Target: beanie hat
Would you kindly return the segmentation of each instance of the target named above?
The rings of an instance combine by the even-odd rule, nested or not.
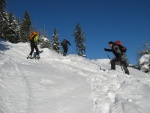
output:
[[[113,43],[115,42],[111,41],[107,44],[115,44]]]

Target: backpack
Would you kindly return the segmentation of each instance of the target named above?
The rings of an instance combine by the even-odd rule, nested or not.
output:
[[[67,40],[64,39],[62,43],[62,45],[66,45],[67,44]]]
[[[34,39],[37,34],[36,32],[32,32],[29,38],[30,41],[34,41]]]
[[[115,42],[116,46],[117,44],[119,48],[121,52],[122,53],[126,53],[127,49],[127,48],[123,46],[121,42],[118,40]]]

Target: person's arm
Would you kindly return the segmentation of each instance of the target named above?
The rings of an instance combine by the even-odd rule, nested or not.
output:
[[[71,46],[70,42],[68,40],[67,43]]]
[[[105,51],[112,52],[112,49],[110,49],[104,48]]]

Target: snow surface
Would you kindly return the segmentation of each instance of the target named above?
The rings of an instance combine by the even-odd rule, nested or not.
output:
[[[109,70],[110,68],[109,59],[104,59],[90,60],[72,54],[65,57],[51,50],[45,49],[40,49],[41,60],[31,59],[26,59],[26,57],[30,51],[30,47],[29,43],[23,43],[13,44],[1,40],[0,43],[0,113],[150,113],[150,76],[142,72],[132,68],[129,68],[131,75],[126,75],[121,69],[118,65],[116,70]],[[106,70],[99,70],[104,69]]]

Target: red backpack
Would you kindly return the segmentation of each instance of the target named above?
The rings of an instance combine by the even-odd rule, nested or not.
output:
[[[115,42],[116,46],[117,44],[119,48],[122,53],[126,53],[127,49],[127,48],[123,46],[121,42],[118,40]]]

